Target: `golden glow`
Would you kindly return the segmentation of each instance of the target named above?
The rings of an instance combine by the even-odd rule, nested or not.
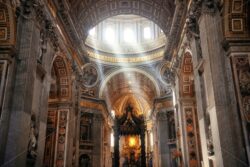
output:
[[[88,56],[94,59],[96,59],[104,62],[117,63],[139,63],[149,61],[158,60],[162,59],[164,52],[164,50],[161,50],[155,53],[150,54],[143,56],[135,57],[137,56],[123,57],[114,57],[105,55],[98,53],[96,53],[92,51],[88,51]]]
[[[134,147],[136,145],[136,141],[135,137],[129,137],[129,147]]]

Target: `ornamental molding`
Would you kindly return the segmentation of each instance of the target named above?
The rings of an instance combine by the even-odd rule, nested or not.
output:
[[[55,27],[52,22],[49,16],[45,14],[47,13],[44,3],[42,0],[27,0],[25,1],[21,1],[21,3],[17,3],[14,5],[16,8],[17,15],[18,17],[22,16],[25,19],[33,19],[33,15],[34,15],[34,19],[38,22],[41,29],[44,33],[44,38],[49,39],[50,39],[51,42],[55,51],[58,51],[59,43],[58,35],[57,35],[55,31]]]

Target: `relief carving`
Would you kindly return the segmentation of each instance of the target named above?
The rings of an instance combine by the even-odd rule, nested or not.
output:
[[[197,19],[194,14],[190,14],[186,21],[187,26],[186,29],[186,33],[188,40],[191,40],[193,36],[194,37],[199,37],[199,30],[198,26]]]
[[[240,70],[239,75],[239,83],[241,95],[244,97],[246,96],[250,96],[250,68],[246,69],[244,69]]]
[[[191,41],[192,37],[197,38],[199,37],[199,28],[198,21],[201,14],[201,12],[202,0],[196,0],[191,3],[190,9],[188,13],[188,15],[186,21],[186,35],[188,40]]]
[[[242,99],[243,107],[243,111],[245,115],[247,122],[250,123],[250,96],[249,96],[247,97],[246,97]]]
[[[238,58],[237,61],[238,73],[239,85],[239,89],[241,96],[242,99],[241,100],[243,110],[243,114],[244,114],[246,120],[250,123],[250,66],[247,57],[243,58]]]
[[[163,79],[168,83],[174,83],[175,79],[175,75],[174,75],[173,71],[169,70],[171,69],[166,69],[163,74]]]
[[[82,70],[82,82],[84,86],[88,87],[92,87],[96,85],[99,79],[99,76],[97,68],[92,64],[88,63],[85,65],[84,66]]]
[[[65,143],[66,145],[65,141],[67,129],[67,119],[68,111],[66,110],[61,110],[57,111],[59,112],[59,122],[58,133],[57,150],[56,163],[57,165],[62,164],[63,164],[63,162],[65,158]]]

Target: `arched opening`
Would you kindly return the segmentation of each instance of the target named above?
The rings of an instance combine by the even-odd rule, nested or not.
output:
[[[48,105],[47,125],[46,130],[46,136],[44,154],[43,166],[48,167],[56,165],[60,165],[64,164],[64,160],[66,157],[66,148],[65,150],[68,129],[67,124],[67,120],[69,116],[69,110],[63,107],[59,107],[69,102],[70,98],[70,81],[68,76],[69,74],[64,58],[61,56],[57,55],[54,60],[51,70],[51,82],[49,94]]]
[[[92,165],[91,166],[91,161],[89,155],[85,154],[82,154],[79,159],[79,167],[91,167]]]
[[[133,107],[136,109],[137,115],[142,115],[146,118],[149,118],[153,107],[153,99],[160,96],[160,89],[157,82],[153,76],[142,70],[130,68],[122,68],[122,69],[115,71],[105,78],[100,87],[99,97],[105,99],[109,109],[115,111],[115,116],[119,116],[123,114],[127,103],[133,104]]]
[[[146,162],[145,131],[145,121],[142,115],[136,115],[136,113],[132,105],[133,104],[127,103],[126,106],[124,114],[115,118],[114,131],[114,166],[120,166],[118,165],[127,166],[146,166]]]

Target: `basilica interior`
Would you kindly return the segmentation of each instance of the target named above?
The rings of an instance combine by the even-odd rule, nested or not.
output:
[[[0,0],[0,167],[7,167],[250,167],[250,0],[245,0]]]

